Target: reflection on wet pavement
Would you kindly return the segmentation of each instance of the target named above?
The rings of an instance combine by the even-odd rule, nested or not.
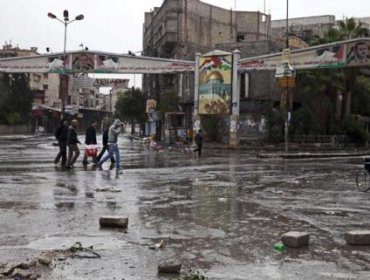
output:
[[[369,229],[369,194],[357,192],[354,183],[354,170],[360,167],[361,158],[311,159],[259,159],[251,152],[208,149],[206,144],[204,150],[204,159],[191,161],[191,155],[180,148],[158,153],[139,143],[132,143],[123,137],[120,143],[124,173],[118,176],[105,165],[103,171],[94,171],[90,165],[84,170],[81,156],[74,170],[65,171],[52,163],[57,150],[51,137],[37,137],[16,140],[1,139],[0,168],[1,197],[0,204],[0,258],[4,263],[34,256],[45,250],[62,250],[79,241],[86,246],[93,246],[102,259],[79,259],[55,260],[54,268],[41,277],[50,279],[164,279],[156,273],[159,261],[173,258],[182,262],[184,271],[194,267],[211,279],[370,279],[370,247],[363,246],[351,247],[345,243],[343,236],[346,231],[356,229]],[[309,248],[288,249],[282,253],[275,251],[273,247],[283,233],[292,230],[307,231],[311,235]],[[98,218],[105,215],[129,216],[129,227],[127,231],[99,228]],[[150,250],[148,246],[162,240],[166,243],[164,247],[157,250]]]

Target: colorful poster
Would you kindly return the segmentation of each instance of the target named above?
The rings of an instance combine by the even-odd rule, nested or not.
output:
[[[306,69],[331,68],[346,67],[346,58],[345,51],[347,46],[344,44],[330,44],[321,46],[317,46],[304,49],[291,51],[290,64],[295,70]],[[238,61],[238,67],[239,71],[262,70],[276,70],[276,68],[282,64],[282,53],[278,54],[268,55],[258,57],[242,59]]]
[[[89,72],[94,70],[94,54],[92,53],[76,53],[78,54],[73,54],[72,59],[72,72],[76,73],[77,72]]]
[[[355,66],[370,65],[370,51],[369,53],[370,41],[360,40],[347,46],[347,53],[346,58],[348,67],[349,66]]]
[[[217,55],[213,56],[208,56],[200,57],[199,64],[199,114],[230,114],[232,85],[232,55]]]

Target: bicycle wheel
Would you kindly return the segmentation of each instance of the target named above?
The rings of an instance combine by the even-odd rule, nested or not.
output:
[[[365,171],[363,170],[361,170],[356,173],[356,184],[358,189],[362,192],[367,192],[370,188],[370,178],[369,174]]]

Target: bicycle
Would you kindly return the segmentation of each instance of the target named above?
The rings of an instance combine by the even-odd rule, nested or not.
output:
[[[370,158],[365,158],[364,156],[364,169],[362,170],[357,171],[356,176],[356,184],[358,189],[362,192],[366,192],[370,190]]]

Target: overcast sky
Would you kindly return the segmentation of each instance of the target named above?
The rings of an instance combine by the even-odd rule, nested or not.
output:
[[[163,0],[96,0],[92,1],[82,0],[13,0],[8,2],[3,0],[0,5],[0,38],[2,46],[6,42],[21,48],[37,47],[40,53],[45,53],[48,46],[52,52],[63,52],[64,26],[61,22],[47,18],[47,13],[51,12],[62,19],[63,10],[69,9],[70,20],[81,13],[85,16],[84,20],[71,23],[68,27],[67,50],[78,50],[82,44],[92,50],[120,53],[126,53],[130,50],[134,52],[142,50],[142,29],[145,12],[149,12],[153,7],[162,5]],[[334,14],[338,20],[344,17],[363,17],[370,16],[369,0],[336,1],[320,0],[289,0],[289,17],[297,17]],[[252,11],[265,11],[271,14],[273,19],[282,19],[286,17],[286,0],[203,0],[205,2],[228,9]]]

